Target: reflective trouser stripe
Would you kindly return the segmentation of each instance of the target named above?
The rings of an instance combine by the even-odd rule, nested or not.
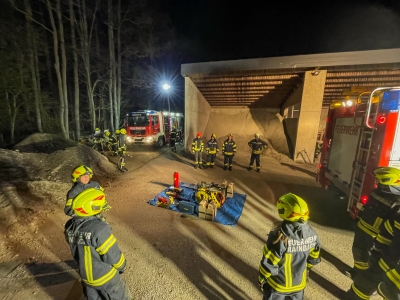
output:
[[[72,203],[73,199],[68,199],[66,202],[65,206],[67,207],[72,205]]]
[[[354,282],[351,286],[352,289],[356,295],[360,298],[364,300],[366,300],[370,299],[370,297],[364,294],[359,290],[355,287]]]
[[[377,217],[377,218],[374,223],[373,227],[378,230],[379,230],[379,228],[383,220],[382,219],[382,218]]]
[[[387,220],[384,224],[385,229],[387,230],[390,235],[394,236],[393,228],[392,227],[389,220]]]
[[[354,267],[361,270],[365,270],[369,268],[369,263],[367,262],[354,261]]]
[[[390,271],[386,273],[389,279],[396,285],[399,290],[400,290],[400,275],[398,273],[395,269],[394,269],[390,270]]]
[[[387,245],[391,245],[392,241],[389,239],[379,234],[376,238],[377,241],[383,244]]]
[[[380,262],[378,263],[381,268],[385,273],[389,271],[390,268],[389,267],[384,261],[382,258],[378,261]]]
[[[377,290],[379,295],[385,299],[383,300],[390,300],[390,299],[386,297],[381,289],[381,287],[382,283],[379,283]]]
[[[378,234],[379,232],[373,227],[365,222],[361,219],[358,223],[357,226],[363,231],[369,235],[375,238]]]

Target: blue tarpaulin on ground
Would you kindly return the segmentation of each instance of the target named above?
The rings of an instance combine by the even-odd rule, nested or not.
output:
[[[222,208],[218,209],[216,217],[214,218],[214,222],[220,223],[224,225],[228,225],[235,226],[239,219],[243,209],[246,199],[246,194],[233,193],[233,197],[228,197],[225,202]],[[195,204],[195,210],[194,215],[198,216],[198,208],[199,204],[195,198],[195,194],[197,190],[194,184],[191,185],[180,182],[179,186],[182,190],[180,196],[182,199]],[[153,199],[148,201],[148,204],[155,206],[157,206],[158,196],[160,196],[168,199],[169,198],[166,194],[168,188],[156,195]],[[168,209],[179,212],[183,213],[187,213],[178,209],[178,203],[176,204],[171,204]]]

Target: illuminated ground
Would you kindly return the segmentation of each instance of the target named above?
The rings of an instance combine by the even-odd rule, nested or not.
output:
[[[247,171],[248,157],[243,155],[235,158],[233,172],[223,171],[220,160],[213,170],[194,170],[191,160],[180,153],[174,154],[165,147],[160,150],[148,148],[135,148],[129,154],[127,165],[130,170],[106,186],[106,194],[113,209],[105,214],[128,261],[128,271],[123,275],[135,299],[261,299],[262,295],[258,289],[257,276],[262,247],[272,223],[278,218],[274,205],[276,198],[287,192],[296,193],[308,200],[311,214],[311,224],[319,234],[323,248],[322,254],[323,262],[313,269],[306,291],[305,299],[342,299],[341,292],[349,288],[351,281],[340,272],[351,265],[352,220],[346,214],[346,202],[333,193],[323,190],[315,181],[313,174],[315,166],[305,166],[281,162],[271,158],[263,157],[261,174]],[[67,220],[62,211],[63,203],[51,206],[51,212],[36,222],[21,224],[18,231],[4,236],[3,245],[7,252],[1,258],[0,299],[79,299],[81,291],[74,265],[62,232],[63,225]],[[235,183],[235,191],[247,194],[247,201],[237,227],[229,227],[148,205],[147,201],[171,183],[173,171],[178,171],[182,182],[195,183],[203,180],[218,182],[225,179]]]

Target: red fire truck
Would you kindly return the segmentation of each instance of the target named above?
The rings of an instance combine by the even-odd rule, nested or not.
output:
[[[373,171],[378,167],[389,166],[400,167],[400,123],[399,119],[400,93],[400,87],[389,87],[387,88],[378,88],[360,93],[354,97],[349,96],[343,101],[337,101],[333,102],[328,113],[326,128],[326,133],[321,154],[321,158],[317,173],[317,180],[327,189],[330,185],[334,185],[342,191],[348,198],[348,210],[352,218],[356,218],[361,207],[367,203],[369,194],[376,186]]]
[[[126,140],[128,144],[134,144],[157,145],[161,148],[165,143],[169,142],[169,133],[173,126],[176,126],[178,132],[180,132],[180,136],[182,136],[183,124],[183,113],[176,113],[164,112],[149,110],[142,110],[129,113],[125,116],[125,123],[127,134]]]

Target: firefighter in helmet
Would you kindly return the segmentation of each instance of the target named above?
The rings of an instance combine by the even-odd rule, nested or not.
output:
[[[115,237],[111,232],[111,228],[104,220],[102,216],[102,211],[108,207],[105,193],[99,189],[90,188],[78,195],[73,202],[72,206],[75,216],[65,223],[65,237],[70,247],[72,255],[78,264],[84,293],[88,300],[107,299],[117,299],[126,300],[131,299],[130,293],[120,275],[126,270],[126,261],[124,255],[120,250]]]
[[[254,137],[255,138],[248,143],[249,146],[252,150],[249,167],[248,166],[248,171],[251,171],[255,159],[256,162],[257,172],[260,172],[261,165],[260,164],[260,155],[264,149],[268,147],[267,143],[264,141],[260,139],[260,133],[255,133]]]
[[[352,250],[354,262],[354,266],[351,270],[346,271],[346,275],[352,278],[356,276],[358,272],[369,268],[369,260],[370,252],[373,246],[374,240],[376,238],[380,231],[383,220],[387,219],[393,211],[393,207],[399,203],[400,199],[400,169],[392,167],[382,167],[377,169],[373,172],[378,183],[378,187],[372,191],[368,198],[367,202],[359,213],[359,220],[356,227]]]
[[[216,139],[216,134],[212,133],[211,138],[207,143],[206,151],[207,153],[207,157],[206,168],[211,167],[209,168],[213,168],[215,163],[216,155],[219,151],[218,142]]]
[[[232,171],[233,157],[235,156],[236,152],[236,144],[233,140],[233,136],[230,132],[227,136],[227,139],[223,142],[222,149],[222,153],[224,156],[224,170],[227,170],[229,166],[229,171]]]
[[[120,133],[118,137],[118,154],[121,156],[125,156],[126,154],[126,150],[127,150],[125,138],[126,136],[126,129],[122,128],[121,130],[120,128]],[[121,163],[121,166],[122,170],[127,171],[126,166],[125,168],[125,163],[124,159]]]
[[[72,204],[74,200],[79,194],[88,189],[94,188],[101,191],[105,191],[104,190],[99,183],[91,180],[93,173],[92,169],[85,165],[81,165],[74,169],[71,175],[72,177],[73,187],[68,191],[67,196],[67,200],[64,209],[65,214],[69,216],[73,216],[74,212],[72,208]]]
[[[100,129],[100,128],[96,127],[93,135],[94,147],[98,152],[102,152],[103,150],[102,144],[103,142],[103,135]]]
[[[112,152],[112,156],[114,156],[118,155],[118,142],[120,131],[118,128],[117,130],[115,130],[114,134],[111,135],[109,141],[111,145]]]
[[[392,211],[388,219],[382,221],[381,229],[374,242],[374,247],[371,253],[369,264],[369,268],[363,271],[357,272],[352,285],[347,294],[347,298],[356,300],[361,299],[368,299],[375,291],[386,300],[400,300],[400,212],[400,207],[398,203],[393,206]],[[398,176],[396,180],[400,180]]]
[[[263,249],[263,254],[259,268],[259,283],[264,295],[263,299],[275,300],[288,299],[304,299],[303,297],[309,270],[321,261],[320,256],[320,244],[318,236],[314,230],[306,223],[309,218],[309,212],[307,203],[300,197],[292,193],[288,193],[280,197],[276,204],[279,215],[283,220],[269,233],[267,241]]]
[[[176,152],[176,146],[177,132],[176,126],[173,126],[172,130],[170,132],[170,137],[169,135],[170,143],[171,150]]]
[[[202,153],[204,149],[204,144],[202,140],[201,139],[201,132],[197,132],[196,135],[196,136],[192,143],[192,154],[196,155],[195,156],[195,167],[193,168],[197,169],[198,167],[201,169],[203,168],[202,159]]]

